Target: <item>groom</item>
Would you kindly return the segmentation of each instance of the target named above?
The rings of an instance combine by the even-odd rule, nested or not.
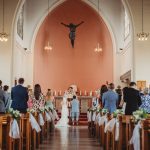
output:
[[[71,104],[72,109],[71,110],[72,123],[74,126],[74,122],[76,118],[76,123],[78,126],[79,114],[79,102],[75,95],[73,97],[73,101],[72,99]]]

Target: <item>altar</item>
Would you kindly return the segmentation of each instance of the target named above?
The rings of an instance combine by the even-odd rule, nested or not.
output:
[[[80,103],[80,113],[86,113],[88,108],[91,107],[93,96],[77,96],[78,99]],[[61,113],[61,101],[63,100],[63,96],[55,96],[55,106],[59,113],[60,111]]]

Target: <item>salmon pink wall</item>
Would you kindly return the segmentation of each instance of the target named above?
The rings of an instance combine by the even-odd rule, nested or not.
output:
[[[39,30],[36,39],[35,43],[34,58],[34,83],[39,83],[44,91],[48,88],[54,89],[57,91],[61,90],[62,91],[66,90],[71,84],[76,84],[81,91],[87,91],[94,90],[98,88],[107,81],[112,82],[113,78],[113,54],[112,41],[108,29],[102,19],[91,7],[87,5],[83,2],[79,0],[68,0],[54,9],[44,21]],[[70,30],[59,23],[63,22],[67,24],[72,23],[77,24],[83,21],[85,23],[77,28],[76,32],[75,47],[72,49],[68,35]],[[48,39],[52,45],[53,49],[51,52],[44,51],[44,47],[47,43]],[[102,45],[103,52],[99,54],[94,52],[94,48],[96,47],[98,42]]]

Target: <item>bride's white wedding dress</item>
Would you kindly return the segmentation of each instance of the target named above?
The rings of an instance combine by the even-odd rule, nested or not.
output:
[[[61,104],[62,106],[61,114],[61,118],[60,119],[55,126],[56,127],[69,127],[68,123],[69,121],[68,117],[69,115],[68,104],[67,99],[64,95],[63,100]]]

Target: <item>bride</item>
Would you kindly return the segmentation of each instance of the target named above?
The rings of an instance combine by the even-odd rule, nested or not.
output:
[[[68,105],[67,98],[64,94],[63,101],[61,103],[62,107],[61,114],[61,118],[60,119],[55,126],[56,127],[69,127],[68,123],[69,121],[68,117],[69,115]]]

